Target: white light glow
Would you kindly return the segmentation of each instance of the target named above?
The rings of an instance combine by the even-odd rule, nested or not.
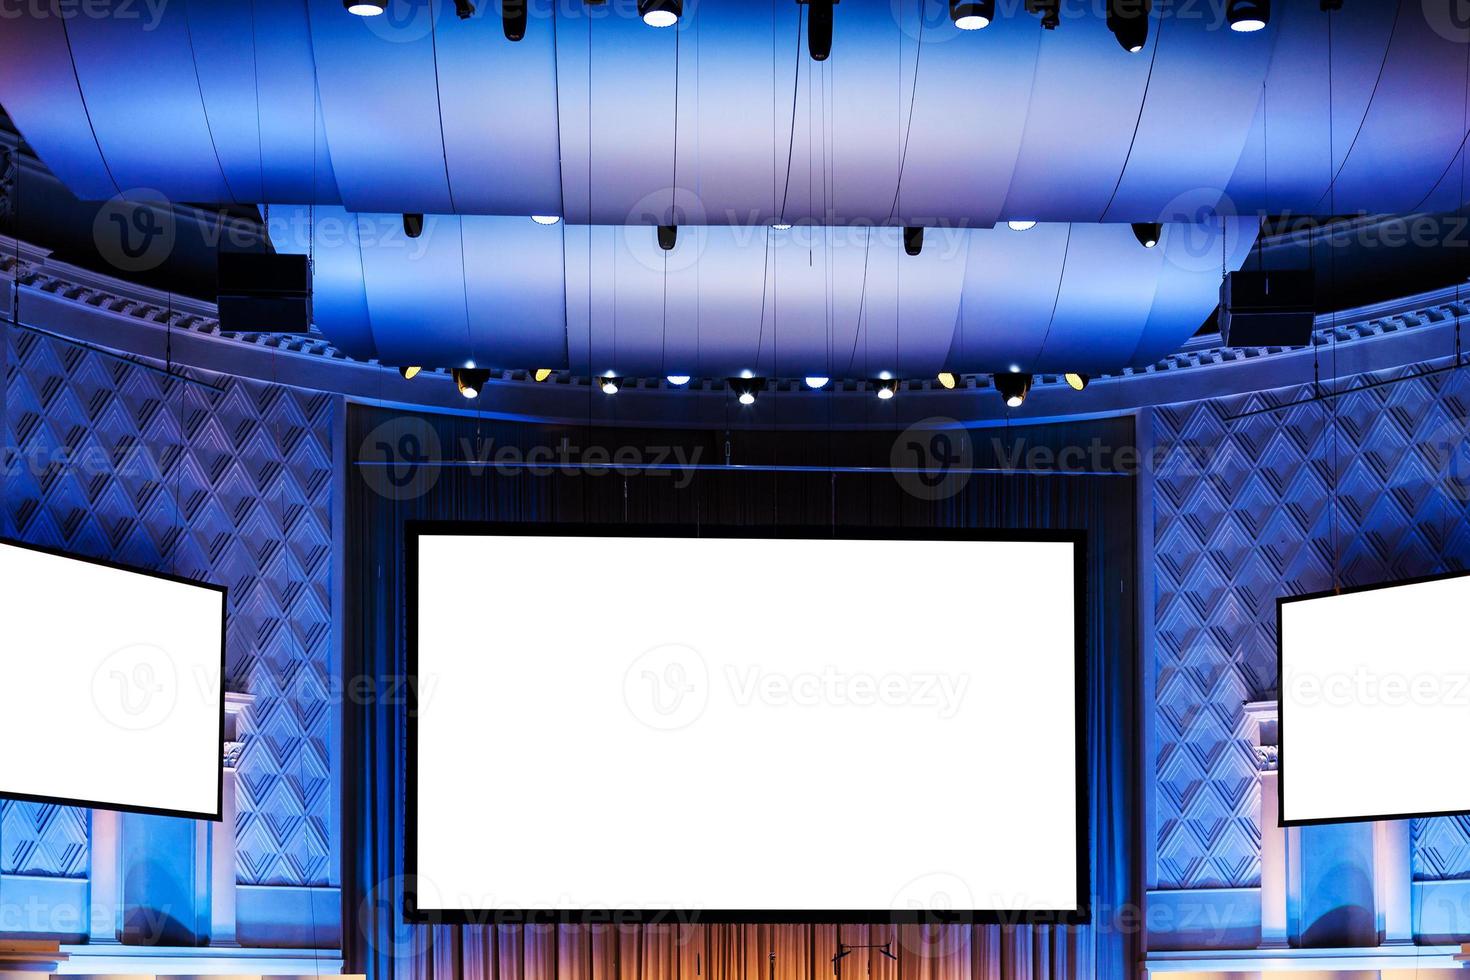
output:
[[[756,399],[754,393],[748,391],[740,394],[738,398],[739,403],[746,406],[753,405]]]
[[[381,6],[371,3],[357,3],[347,8],[349,13],[363,17],[368,17],[381,15],[385,13],[385,8]]]
[[[1010,230],[1020,232],[1028,231],[1036,226],[1037,222],[1033,220],[1014,220],[1007,223]]]
[[[677,387],[681,387],[688,384],[691,380],[691,376],[685,375],[669,375],[665,378],[669,384]]]
[[[533,215],[532,219],[536,224],[549,226],[558,224],[561,220],[560,216],[548,215]]]
[[[807,376],[804,380],[805,384],[810,388],[816,390],[822,389],[829,383],[830,379],[824,376]]]
[[[1230,26],[1233,31],[1241,33],[1249,33],[1258,31],[1262,29],[1266,26],[1266,21],[1255,18],[1249,18],[1232,22]]]
[[[956,27],[961,30],[972,31],[986,28],[990,23],[990,19],[984,16],[971,14],[960,17],[954,21]]]
[[[677,23],[678,17],[670,11],[660,10],[651,10],[642,16],[645,24],[655,28],[667,28]]]

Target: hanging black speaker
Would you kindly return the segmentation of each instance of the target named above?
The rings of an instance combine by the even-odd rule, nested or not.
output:
[[[1227,275],[1222,285],[1219,322],[1222,339],[1226,346],[1239,348],[1304,346],[1310,343],[1315,319],[1315,286],[1313,272],[1306,270],[1241,270]]]

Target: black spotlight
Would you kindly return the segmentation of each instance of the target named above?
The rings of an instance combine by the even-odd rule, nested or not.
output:
[[[879,378],[872,381],[878,399],[886,401],[891,400],[896,394],[899,387],[899,380],[891,378]]]
[[[1090,375],[1073,372],[1064,374],[1065,380],[1070,387],[1077,391],[1083,391],[1090,385]]]
[[[1040,15],[1042,27],[1047,30],[1055,30],[1060,24],[1060,0],[1025,0],[1026,10],[1030,13]]]
[[[1259,31],[1270,22],[1270,0],[1228,0],[1227,9],[1228,22],[1233,31],[1244,33]]]
[[[404,233],[411,239],[418,239],[423,233],[425,220],[423,214],[419,213],[404,213],[402,217]]]
[[[1151,0],[1108,0],[1107,15],[1107,26],[1122,47],[1130,53],[1138,53],[1145,47],[1148,35],[1148,21],[1151,10]]]
[[[1014,372],[994,374],[994,385],[1004,399],[1007,406],[1011,408],[1018,408],[1023,404],[1032,386],[1034,376],[1030,373]]]
[[[518,42],[524,39],[527,25],[527,0],[502,0],[502,17],[504,37],[511,42]]]
[[[682,0],[638,0],[638,11],[645,24],[652,27],[670,27],[677,23],[682,14]]]
[[[1141,245],[1147,248],[1153,248],[1159,243],[1162,231],[1162,223],[1133,223],[1131,227],[1134,235]]]
[[[738,401],[742,405],[749,406],[755,403],[757,393],[765,387],[765,380],[761,378],[731,378],[726,381],[729,387],[737,396]]]
[[[917,256],[921,254],[924,242],[924,228],[920,226],[909,226],[904,228],[904,246],[906,253],[910,256]]]
[[[669,251],[673,249],[677,242],[677,225],[659,225],[657,231],[657,239],[659,247],[665,251]]]
[[[619,377],[609,375],[598,378],[598,383],[601,391],[607,395],[616,395],[621,388],[623,379]]]
[[[811,59],[820,62],[829,59],[832,46],[834,13],[833,9],[837,0],[806,0],[808,8],[808,46]]]
[[[995,4],[994,0],[950,0],[950,17],[957,28],[968,31],[979,30],[989,26],[994,18]]]
[[[1324,12],[1341,11],[1343,8],[1343,0],[1320,0],[1320,9]]]
[[[358,16],[376,16],[385,13],[388,0],[344,0],[344,8],[349,12]]]
[[[461,395],[467,399],[476,399],[491,376],[489,369],[458,368],[452,370],[451,375]]]

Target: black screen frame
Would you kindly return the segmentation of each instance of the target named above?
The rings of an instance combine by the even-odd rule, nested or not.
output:
[[[1085,925],[1092,923],[1091,890],[1088,665],[1088,544],[1086,531],[1066,529],[772,526],[463,521],[430,519],[404,521],[404,574],[405,646],[407,673],[402,913],[405,924],[485,925],[494,924],[647,924],[670,923],[740,924],[976,924]],[[423,536],[542,536],[546,537],[885,540],[1066,543],[1073,545],[1074,661],[1074,713],[1077,899],[1074,909],[1046,910],[857,910],[524,909],[419,909],[413,884],[418,880],[417,840],[418,593],[419,538]]]
[[[32,803],[51,804],[124,813],[185,818],[217,823],[223,820],[223,796],[224,784],[223,747],[226,731],[227,638],[229,615],[228,588],[224,586],[172,574],[79,554],[56,548],[0,536],[0,545],[106,568],[145,577],[217,592],[221,596],[219,703],[216,746],[220,764],[216,771],[215,811],[210,813],[14,792],[0,786],[0,798]]]
[[[1463,815],[1470,814],[1470,809],[1330,817],[1318,817],[1287,820],[1286,813],[1287,766],[1286,761],[1286,720],[1288,700],[1285,696],[1284,677],[1283,612],[1286,605],[1328,598],[1470,577],[1470,570],[1450,572],[1398,579],[1340,589],[1331,589],[1298,595],[1281,596],[1276,599],[1276,654],[1277,726],[1277,823],[1282,828],[1331,825]]]

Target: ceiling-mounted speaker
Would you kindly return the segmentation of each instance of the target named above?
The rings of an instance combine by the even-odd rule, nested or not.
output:
[[[920,226],[906,226],[903,232],[904,246],[906,254],[910,256],[917,256],[921,254],[924,242],[924,228]]]
[[[312,314],[312,274],[307,256],[293,254],[221,252],[217,255],[218,285],[217,305],[220,329],[224,332],[306,333],[310,331]]]
[[[1219,322],[1221,337],[1226,346],[1239,348],[1304,346],[1310,343],[1315,322],[1315,280],[1310,270],[1241,270],[1227,275],[1222,285]]]
[[[511,42],[518,42],[524,39],[527,25],[527,0],[502,0],[502,16],[504,37]]]
[[[837,0],[806,0],[808,8],[808,40],[809,54],[812,60],[820,62],[830,57],[832,46],[834,14],[833,8]]]
[[[676,246],[678,229],[677,225],[659,225],[657,229],[657,241],[660,248],[665,251],[670,251]]]

